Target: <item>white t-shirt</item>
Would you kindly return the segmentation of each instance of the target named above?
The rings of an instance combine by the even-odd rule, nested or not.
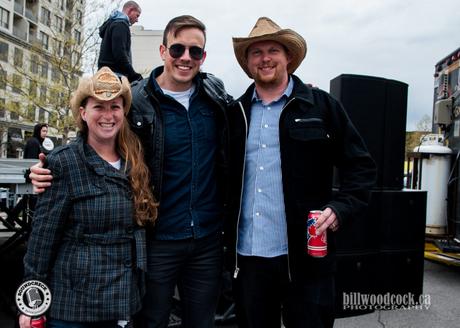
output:
[[[120,170],[121,166],[121,158],[116,161],[114,162],[107,162],[111,165],[118,170]]]
[[[183,91],[173,91],[165,89],[162,89],[163,93],[172,97],[178,102],[184,106],[187,111],[189,108],[190,98],[196,88],[193,84],[192,87],[187,90]]]

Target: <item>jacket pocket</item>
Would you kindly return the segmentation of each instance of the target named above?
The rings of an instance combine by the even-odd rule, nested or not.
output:
[[[322,127],[315,126],[301,125],[303,126],[295,127],[289,129],[289,135],[292,139],[300,141],[308,142],[313,141],[318,141],[329,142],[330,136],[326,130]]]
[[[136,133],[140,137],[141,142],[145,142],[146,140],[150,140],[153,134],[154,130],[154,112],[152,108],[152,110],[140,112],[133,108],[133,112],[130,116],[130,124],[132,131]]]
[[[65,270],[69,279],[70,287],[73,290],[83,292],[88,288],[88,280],[90,273],[89,264],[90,258],[89,245],[84,244],[82,243],[76,242],[71,246],[72,250],[69,256],[67,263],[64,264]]]

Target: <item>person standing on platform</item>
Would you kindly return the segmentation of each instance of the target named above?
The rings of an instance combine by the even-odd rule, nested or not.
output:
[[[130,82],[142,79],[142,75],[135,71],[132,64],[131,43],[131,37],[130,26],[138,21],[141,11],[140,6],[134,1],[127,1],[124,5],[122,11],[114,11],[107,20],[103,23],[99,29],[99,34],[102,39],[98,63],[98,69],[104,66],[110,67],[114,73],[121,75],[126,76]]]

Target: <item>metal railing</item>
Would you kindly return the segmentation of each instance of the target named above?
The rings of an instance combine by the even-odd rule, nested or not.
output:
[[[27,41],[27,35],[28,33],[24,31],[22,31],[16,28],[16,30],[13,26],[13,35],[25,41]]]

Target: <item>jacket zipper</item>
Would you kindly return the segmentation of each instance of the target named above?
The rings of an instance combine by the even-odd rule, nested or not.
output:
[[[239,271],[238,262],[237,250],[238,240],[239,235],[238,234],[239,223],[240,221],[242,201],[244,182],[244,177],[246,158],[246,147],[248,127],[247,119],[241,102],[238,103],[242,112],[245,123],[245,127],[246,141],[244,144],[243,171],[242,169],[242,182],[240,196],[240,202],[236,230],[235,256],[235,268],[233,277],[236,279],[238,275]],[[286,235],[288,243],[287,266],[288,264],[288,278],[290,282],[292,281],[291,276],[290,266],[289,253],[289,240],[288,235],[286,230]],[[292,98],[285,104],[281,110],[280,117],[280,123],[281,121],[281,116],[284,110],[295,98]],[[281,151],[281,143],[280,145],[280,153]]]
[[[286,235],[288,247],[287,250],[287,256],[288,276],[289,282],[292,282],[290,266],[289,246],[289,238],[287,230],[286,231]],[[284,110],[295,98],[291,98],[283,107],[281,110],[280,115],[280,119],[279,124],[281,124],[281,115],[283,114]],[[279,146],[280,148],[280,161],[281,159],[281,142]],[[286,230],[287,228],[287,219],[286,221]],[[280,127],[279,125],[279,130],[281,130]],[[297,118],[295,121],[297,122]]]
[[[297,123],[315,122],[322,122],[323,120],[319,118],[310,118],[306,119],[302,118],[297,118],[293,120]]]
[[[240,108],[244,119],[245,125],[245,136],[244,149],[243,163],[241,181],[242,181],[240,195],[239,209],[236,228],[236,232],[235,255],[235,268],[233,276],[235,280],[236,279],[238,275],[239,271],[238,262],[238,257],[237,248],[239,237],[238,231],[239,229],[239,225],[241,213],[242,202],[244,183],[245,168],[246,158],[246,146],[247,140],[248,126],[247,117],[246,117],[244,109],[241,103],[242,102],[238,102]]]

